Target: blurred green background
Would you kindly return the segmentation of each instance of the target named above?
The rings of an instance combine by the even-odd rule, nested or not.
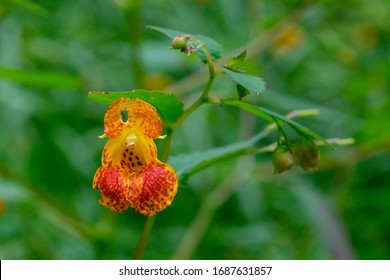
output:
[[[146,259],[191,258],[199,259],[390,259],[390,253],[390,105],[390,4],[381,0],[312,1],[252,0],[161,0],[151,1],[129,0],[1,0],[0,5],[0,259],[131,259],[146,218],[131,209],[121,214],[114,213],[98,204],[99,192],[91,189],[92,178],[98,166],[105,141],[97,138],[103,131],[103,119],[106,108],[89,100],[86,95],[90,90],[115,91],[143,88],[172,91],[187,104],[199,95],[207,78],[205,70],[196,57],[169,50],[170,40],[145,26],[156,25],[210,36],[224,45],[224,55],[231,56],[248,47],[247,71],[267,80],[267,93],[260,95],[251,95],[245,100],[284,114],[295,109],[318,108],[322,114],[313,118],[297,120],[324,137],[354,137],[357,144],[334,151],[323,146],[319,173],[305,172],[296,167],[280,175],[274,176],[270,154],[251,156],[222,163],[190,178],[186,184],[181,186],[172,205],[158,215],[145,254]],[[265,126],[265,122],[237,109],[206,105],[189,117],[175,134],[171,151],[172,156],[221,146],[250,137]],[[211,96],[235,97],[234,84],[225,77],[219,77],[212,89]],[[274,134],[262,142],[260,146],[276,141]]]

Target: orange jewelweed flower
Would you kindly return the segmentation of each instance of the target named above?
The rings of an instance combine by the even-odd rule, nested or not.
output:
[[[140,213],[149,216],[163,210],[170,205],[177,191],[178,181],[175,171],[170,165],[160,162],[157,158],[157,149],[153,139],[161,138],[162,124],[156,109],[148,103],[139,99],[132,100],[124,97],[116,100],[109,106],[104,119],[104,134],[99,138],[110,137],[104,148],[102,156],[102,164],[95,173],[93,184],[93,189],[100,189],[101,198],[99,202],[113,211],[122,212],[130,206]],[[128,120],[123,120],[121,116],[122,111],[127,111]]]

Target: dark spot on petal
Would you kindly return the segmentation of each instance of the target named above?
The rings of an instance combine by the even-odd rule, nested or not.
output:
[[[126,123],[128,120],[128,112],[126,110],[122,110],[121,113],[121,118],[122,122]]]

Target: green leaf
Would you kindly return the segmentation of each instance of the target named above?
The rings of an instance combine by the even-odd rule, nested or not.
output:
[[[229,75],[230,78],[244,87],[253,92],[260,93],[261,93],[265,92],[266,88],[266,84],[264,80],[256,76],[244,73],[234,71],[229,69],[225,67],[222,67],[222,69],[225,73]]]
[[[275,122],[275,118],[279,123],[287,124],[299,133],[303,134],[318,140],[333,148],[333,146],[325,139],[309,129],[292,120],[285,117],[284,116],[270,110],[257,106],[251,104],[244,101],[239,100],[231,98],[226,99],[222,99],[221,102],[222,105],[226,105],[235,106],[245,110],[246,111],[262,118],[270,122]]]
[[[203,35],[201,34],[197,34],[195,35],[191,35],[195,38],[200,41],[204,43],[209,51],[211,56],[214,61],[219,59],[221,57],[222,51],[222,45],[217,42],[211,38]],[[195,52],[200,58],[204,63],[207,62],[207,57],[203,50],[199,48],[199,50]]]
[[[247,52],[247,50],[246,50],[242,52],[242,53],[235,57],[229,59],[225,67],[232,70],[237,70],[242,66],[246,56]]]
[[[78,76],[68,73],[53,72],[37,71],[32,71],[20,69],[8,68],[4,67],[0,67],[0,78],[8,79],[23,85],[33,87],[49,89],[77,89],[81,87],[81,80]]]
[[[257,142],[266,136],[268,133],[265,129],[252,138],[222,147],[214,148],[209,150],[174,156],[169,160],[169,164],[175,169],[177,174],[179,178],[182,183],[186,181],[192,175],[220,162],[235,158],[245,154],[247,150]]]
[[[217,42],[211,38],[208,37],[201,34],[192,34],[180,31],[162,27],[154,26],[149,26],[147,27],[151,29],[162,33],[168,37],[172,39],[173,39],[178,36],[186,34],[199,41],[203,42],[209,51],[211,56],[213,60],[217,60],[221,57],[222,49],[222,45]],[[202,48],[201,48],[194,52],[202,61],[202,62],[206,63],[207,61],[207,57]],[[195,47],[199,45],[197,43]]]
[[[116,92],[103,92],[93,91],[89,93],[88,97],[92,100],[98,103],[108,105],[118,98],[122,97],[126,97],[132,99],[138,98],[143,100],[149,103],[155,107],[160,115],[163,121],[167,123],[174,123],[179,116],[183,113],[183,103],[178,99],[176,95],[159,91],[137,90],[132,91]]]
[[[172,29],[161,27],[158,26],[148,25],[147,28],[157,31],[161,33],[162,33],[168,37],[172,39],[178,36],[186,34],[191,35],[188,33]]]

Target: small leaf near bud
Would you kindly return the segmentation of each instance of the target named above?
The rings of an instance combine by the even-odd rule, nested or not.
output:
[[[293,156],[295,164],[300,166],[306,171],[314,170],[318,170],[319,159],[320,157],[320,152],[319,148],[311,138],[305,137],[300,137],[296,143],[292,147]]]
[[[188,40],[192,37],[189,35],[179,35],[181,36],[177,36],[173,39],[171,47],[173,49],[177,49],[182,50],[187,47],[187,44]]]
[[[223,66],[225,67],[232,70],[240,72],[245,72],[245,70],[244,69],[240,69],[242,66],[246,56],[247,51],[245,50],[237,56],[229,59],[227,63]]]
[[[236,86],[237,93],[239,97],[240,100],[251,93],[250,92],[248,89],[241,85],[237,83]]]
[[[289,169],[293,166],[293,156],[287,145],[282,144],[277,147],[273,152],[272,157],[272,161],[274,168],[274,174],[279,174]]]

